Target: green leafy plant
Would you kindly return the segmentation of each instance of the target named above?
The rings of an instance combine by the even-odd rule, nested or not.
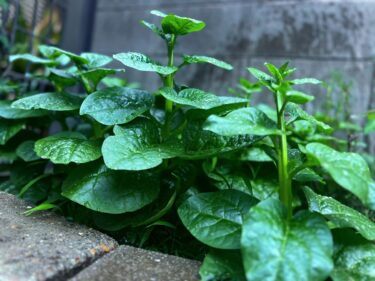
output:
[[[116,54],[112,57],[125,66],[141,71],[153,72],[161,78],[160,87],[152,93],[128,85],[117,75],[124,70],[104,67],[113,60],[107,56],[91,53],[75,54],[50,46],[40,46],[40,56],[21,54],[10,57],[12,61],[29,61],[35,64],[33,79],[37,81],[48,81],[49,92],[19,93],[0,102],[2,148],[7,149],[14,156],[9,161],[9,176],[0,187],[39,204],[26,214],[53,208],[73,220],[91,225],[111,234],[122,242],[194,258],[204,258],[200,273],[202,280],[326,280],[370,280],[374,278],[375,248],[371,241],[375,239],[375,225],[364,213],[375,208],[375,183],[363,158],[355,153],[337,151],[326,143],[332,132],[331,127],[303,110],[301,106],[315,99],[301,90],[304,84],[319,85],[320,81],[312,78],[292,79],[295,69],[285,64],[278,68],[266,62],[267,73],[255,68],[248,69],[257,81],[253,83],[242,80],[242,97],[225,97],[181,84],[175,79],[176,73],[191,64],[207,63],[229,71],[233,66],[220,60],[202,55],[185,55],[175,58],[175,48],[180,37],[202,30],[206,23],[194,19],[152,11],[160,20],[160,26],[143,21],[141,22],[165,42],[168,56],[164,64],[135,51]],[[269,91],[274,101],[274,108],[251,104],[252,93]],[[344,204],[348,198],[355,198],[351,207]],[[361,212],[355,208],[362,203]]]

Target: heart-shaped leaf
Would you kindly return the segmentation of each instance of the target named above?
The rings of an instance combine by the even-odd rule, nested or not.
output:
[[[186,17],[181,17],[176,15],[170,14],[163,18],[161,23],[164,33],[171,34],[180,35],[184,35],[202,30],[205,26],[205,23],[201,21]]]
[[[356,230],[364,237],[368,240],[375,240],[375,223],[374,223],[364,215],[357,211],[345,205],[330,197],[324,196],[319,195],[315,193],[309,188],[305,186],[304,190],[306,197],[308,201],[310,211],[320,213],[332,222],[336,228],[344,228],[348,227],[353,228]]]
[[[42,109],[56,111],[68,111],[75,110],[79,109],[83,99],[78,96],[66,93],[42,93],[22,98],[12,103],[11,107],[13,108],[29,110],[32,109]]]
[[[325,221],[320,215],[314,214],[304,211],[298,213],[289,221],[287,217],[287,211],[279,200],[270,198],[262,202],[250,209],[244,220],[241,239],[242,249],[242,253],[247,280],[258,281],[268,280],[281,281],[299,280],[314,281],[325,280],[329,275],[333,267],[332,255],[333,253],[333,243],[330,231]]]
[[[95,164],[84,166],[74,170],[64,182],[62,195],[75,202],[95,211],[113,214],[119,214],[127,212],[133,212],[149,204],[157,198],[159,191],[159,179],[157,175],[149,172],[120,172],[111,170],[103,165],[99,165]]]
[[[159,130],[156,125],[152,121],[145,119],[140,119],[124,127],[115,126],[115,136],[111,136],[106,139],[103,144],[102,151],[105,164],[110,168],[116,170],[143,170],[155,167],[161,164],[163,160],[177,156],[182,153],[182,148],[179,144],[174,145],[173,143],[167,144],[160,143],[160,135]]]
[[[241,230],[243,218],[250,208],[257,203],[257,200],[245,193],[235,190],[223,190],[218,192],[202,193],[189,197],[178,209],[179,216],[185,226],[192,234],[195,237],[202,242],[212,247],[222,249],[240,249],[240,243]]]
[[[204,129],[211,131],[217,134],[225,136],[244,135],[248,134],[253,135],[259,136],[276,135],[280,133],[275,122],[269,118],[268,118],[266,114],[259,110],[255,108],[242,108],[231,112],[223,117],[212,115],[209,117],[203,126]]]
[[[35,144],[35,151],[38,156],[44,159],[48,159],[52,162],[56,164],[67,164],[72,162],[77,163],[84,163],[88,162],[93,161],[101,157],[101,153],[100,149],[101,145],[101,140],[87,140],[85,136],[79,133],[75,132],[63,132],[58,134],[51,136],[38,140]]]
[[[89,95],[82,104],[80,111],[80,115],[87,114],[91,116],[99,122],[105,125],[125,124],[150,109],[153,104],[154,99],[152,95],[145,91],[137,89],[122,87],[112,87],[97,91]]]
[[[227,70],[232,70],[233,68],[233,66],[225,62],[212,57],[204,56],[193,55],[193,56],[184,55],[183,58],[183,60],[184,64],[188,64],[205,63],[211,64],[220,68],[226,69]]]
[[[145,55],[138,53],[133,52],[129,52],[127,53],[121,53],[113,55],[113,58],[119,61],[126,66],[142,71],[154,72],[158,73],[162,75],[168,75],[173,73],[177,71],[177,67],[163,66],[153,60]]]
[[[306,146],[306,151],[309,157],[311,157],[323,167],[340,186],[351,192],[359,198],[363,204],[372,209],[375,210],[375,183],[371,176],[369,168],[365,160],[360,155],[353,153],[339,152],[323,144],[317,143],[311,143]]]

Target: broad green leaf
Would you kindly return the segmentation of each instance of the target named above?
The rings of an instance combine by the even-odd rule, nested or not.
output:
[[[202,281],[224,280],[239,281],[246,281],[245,275],[242,263],[242,259],[241,254],[238,250],[221,250],[211,249],[209,253],[207,254],[199,271],[200,276]]]
[[[56,61],[47,59],[40,58],[31,54],[27,54],[28,53],[24,54],[11,55],[8,60],[11,62],[13,62],[17,60],[25,60],[31,62],[31,63],[49,65],[55,65],[57,64]]]
[[[160,63],[154,61],[145,55],[138,53],[133,52],[129,52],[127,53],[121,53],[113,55],[113,58],[119,61],[126,66],[136,69],[140,71],[145,71],[154,72],[158,73],[162,75],[168,75],[173,73],[177,71],[177,67],[163,66],[159,64]]]
[[[146,170],[160,165],[164,159],[172,158],[182,153],[182,149],[181,145],[170,143],[165,144],[160,142],[161,137],[160,136],[159,130],[155,124],[148,120],[144,119],[139,119],[125,127],[115,127],[115,136],[107,137],[103,144],[102,151],[105,164],[110,168],[116,170]]]
[[[204,110],[210,109],[224,105],[229,104],[246,104],[247,100],[241,98],[231,97],[220,97],[215,95],[198,89],[192,88],[188,88],[183,90],[178,93],[173,89],[168,87],[165,87],[161,89],[160,88],[159,93],[167,99],[172,101],[178,104],[191,106],[200,109],[206,109]]]
[[[102,140],[87,140],[85,136],[79,133],[75,132],[64,132],[38,140],[35,144],[34,150],[38,156],[44,159],[48,159],[52,162],[56,164],[67,164],[72,162],[77,163],[84,163],[88,162],[93,161],[101,157],[101,153],[100,149]]]
[[[304,120],[309,122],[321,129],[322,131],[327,132],[331,132],[332,128],[328,125],[316,119],[303,110],[299,105],[292,103],[288,103],[286,106],[285,111],[288,116],[289,114],[290,120],[288,120],[289,123],[294,121],[297,120]]]
[[[259,177],[250,181],[251,185],[252,193],[253,196],[259,200],[265,200],[269,198],[279,199],[278,198],[278,192],[279,186],[278,181],[274,178],[263,178]]]
[[[293,180],[300,182],[318,182],[325,183],[323,178],[311,169],[309,168],[305,168],[293,176]]]
[[[102,67],[112,62],[112,58],[108,56],[100,54],[94,53],[81,53],[81,55],[80,56],[84,58],[88,61],[87,66],[87,67],[92,68]]]
[[[316,131],[316,126],[315,124],[305,120],[298,120],[293,122],[293,132],[295,133],[299,136],[305,138],[305,137],[314,135]]]
[[[35,141],[31,140],[21,143],[17,148],[16,151],[17,156],[19,157],[26,162],[33,161],[40,159],[40,157],[34,152]]]
[[[163,18],[161,23],[162,27],[162,28],[165,33],[179,35],[184,35],[202,30],[205,26],[205,23],[201,21],[190,18],[177,16],[177,15],[170,14],[164,17]]]
[[[200,193],[194,196],[189,197],[178,209],[179,216],[185,226],[192,234],[195,237],[203,243],[215,248],[224,249],[239,249],[242,223],[244,216],[253,205],[258,201],[246,193],[235,190],[222,190],[222,191],[206,193]]]
[[[371,242],[358,245],[353,245],[345,246],[338,251],[335,255],[335,268],[331,274],[331,278],[335,281],[370,281],[375,280],[375,245]]]
[[[258,147],[251,147],[247,149],[243,150],[239,156],[239,160],[243,161],[262,162],[270,162],[274,161],[272,159],[262,148]]]
[[[309,188],[305,186],[304,190],[306,197],[308,201],[310,211],[320,213],[332,222],[333,222],[334,226],[340,228],[344,228],[348,227],[353,228],[356,230],[364,237],[368,240],[375,240],[375,223],[374,223],[364,215],[357,211],[345,205],[330,197],[324,196],[319,195],[315,193]]]
[[[287,217],[287,211],[280,201],[271,198],[261,202],[257,205],[253,207],[245,217],[243,225],[241,241],[242,247],[242,253],[247,280],[258,281],[288,281],[292,280],[309,281],[314,281],[325,280],[328,276],[333,268],[332,253],[333,255],[333,243],[330,231],[324,219],[319,215],[303,211],[298,213],[289,221]]]
[[[167,37],[165,33],[158,27],[154,24],[147,22],[143,20],[142,19],[141,24],[142,24],[148,28],[153,32],[158,35],[163,39],[167,39]]]
[[[190,159],[196,159],[205,158],[211,156],[215,156],[218,154],[231,151],[235,151],[248,146],[259,140],[261,138],[251,135],[222,136],[209,131],[203,130],[201,121],[190,121],[187,125],[182,135],[182,140],[184,148],[184,153],[183,157]]]
[[[184,54],[183,59],[184,64],[204,63],[212,64],[212,65],[228,70],[232,70],[233,68],[233,66],[225,62],[212,57],[204,56],[199,56],[195,55],[191,56],[187,55],[185,55]]]
[[[53,92],[49,93],[43,93],[25,97],[15,101],[11,105],[12,108],[22,109],[26,110],[35,109],[42,109],[54,111],[68,111],[75,110],[79,109],[83,99],[81,97],[67,93],[62,93]]]
[[[299,91],[291,90],[292,91],[288,91],[286,95],[286,101],[298,104],[304,104],[314,100],[314,97],[310,95],[308,95],[304,93]]]
[[[47,115],[47,111],[43,110],[28,110],[12,108],[11,106],[12,102],[13,101],[3,100],[1,101],[0,102],[0,117],[2,117],[6,119],[21,119],[26,118],[39,117]]]
[[[72,86],[78,83],[77,77],[74,74],[64,70],[58,69],[53,69],[49,68],[48,71],[47,78],[56,85],[57,88],[59,88],[63,89],[67,87]]]
[[[71,52],[69,52],[53,46],[41,45],[40,47],[39,45],[39,50],[42,54],[44,56],[50,59],[55,59],[61,56],[62,55],[64,55],[70,58],[75,64],[80,65],[84,65],[89,63],[89,60],[81,56],[79,56]]]
[[[116,70],[112,69],[100,68],[94,68],[96,69],[91,69],[87,71],[80,72],[79,75],[83,84],[85,88],[89,93],[95,91],[98,85],[102,79],[110,75],[116,74]]]
[[[295,79],[290,81],[291,83],[295,85],[310,84],[319,84],[323,83],[319,80],[314,78],[303,78],[299,79]]]
[[[127,123],[150,109],[153,104],[154,99],[152,95],[146,91],[123,87],[112,87],[97,91],[89,95],[84,101],[81,106],[80,113],[82,115],[87,114],[91,116],[99,122],[105,125],[111,125]]]
[[[307,154],[319,163],[331,176],[339,185],[351,192],[359,198],[363,204],[371,209],[375,209],[375,183],[371,176],[371,174],[368,166],[364,159],[359,154],[353,153],[339,152],[323,144],[317,143],[311,143],[306,146]]]
[[[248,70],[257,80],[264,82],[276,82],[275,78],[265,73],[258,69],[250,67]]]
[[[14,122],[7,120],[0,119],[0,145],[4,145],[10,139],[23,129],[25,129],[25,124],[22,122]]]
[[[206,130],[208,130],[220,135],[226,136],[243,135],[249,134],[259,136],[275,135],[279,134],[276,123],[270,119],[261,111],[255,108],[242,108],[231,112],[223,117],[212,115],[207,119],[203,127]]]
[[[159,191],[159,180],[158,176],[150,172],[122,172],[110,170],[104,165],[95,165],[87,165],[74,170],[68,177],[63,184],[63,190],[62,195],[75,202],[95,211],[113,214],[119,214],[127,212],[133,212],[149,204],[157,198]]]

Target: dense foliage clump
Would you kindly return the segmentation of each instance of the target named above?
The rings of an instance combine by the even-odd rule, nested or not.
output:
[[[375,210],[375,184],[366,161],[358,154],[331,147],[338,139],[332,136],[333,128],[319,118],[304,111],[301,106],[315,99],[300,90],[304,84],[319,85],[320,81],[312,78],[292,79],[296,70],[286,63],[280,67],[266,62],[267,73],[255,68],[247,68],[256,81],[240,80],[244,97],[224,97],[182,84],[175,80],[176,73],[191,64],[207,63],[225,70],[232,70],[232,65],[214,58],[200,55],[186,55],[175,59],[174,50],[179,37],[203,30],[205,22],[152,10],[161,20],[161,27],[145,21],[141,22],[165,42],[169,60],[162,64],[143,54],[132,52],[114,54],[113,58],[95,53],[74,54],[52,46],[39,46],[40,57],[29,54],[11,56],[10,61],[27,61],[34,64],[33,80],[48,82],[48,91],[18,91],[0,101],[1,156],[9,175],[1,184],[1,188],[37,203],[28,213],[53,208],[71,219],[88,224],[108,232],[127,243],[195,258],[205,256],[200,272],[202,280],[327,280],[370,280],[374,278],[375,254],[375,224],[364,214]],[[126,82],[117,75],[125,70],[106,67],[113,59],[130,68],[156,73],[160,78],[160,87],[151,93]],[[250,97],[256,92],[273,96],[273,106],[250,105]],[[367,133],[372,132],[373,114],[369,113]],[[351,202],[353,209],[342,202]]]

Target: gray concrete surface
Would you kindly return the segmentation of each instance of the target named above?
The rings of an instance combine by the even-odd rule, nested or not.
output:
[[[28,209],[29,205],[25,202],[13,196],[6,193],[0,192],[0,281],[33,281],[56,280],[65,280],[100,257],[116,248],[118,243],[111,238],[99,232],[80,225],[67,222],[64,218],[58,216],[50,212],[45,212],[39,213],[33,216],[26,217],[22,213]]]
[[[120,246],[118,249],[100,259],[71,279],[71,281],[122,281],[198,281],[199,277],[198,272],[200,264],[199,262],[159,253],[127,246]]]
[[[159,18],[149,15],[149,10],[158,9],[203,20],[208,24],[203,32],[182,37],[176,50],[177,54],[189,54],[208,55],[223,59],[233,64],[235,68],[231,73],[209,66],[187,67],[176,79],[190,86],[199,87],[220,94],[226,94],[228,87],[235,86],[240,76],[249,77],[246,68],[250,66],[262,66],[263,62],[268,61],[278,64],[288,60],[298,69],[298,76],[307,76],[328,80],[333,70],[341,71],[345,78],[354,81],[352,107],[354,114],[363,114],[369,108],[375,108],[374,79],[375,35],[375,0],[201,0],[97,0],[97,7],[92,44],[93,51],[109,54],[130,51],[137,51],[145,53],[165,63],[165,51],[164,42],[138,23],[142,18],[155,23]],[[126,76],[129,80],[140,82],[145,89],[154,90],[160,86],[157,75],[150,73],[143,73],[127,69]],[[315,110],[322,102],[326,91],[316,87],[312,89],[317,98],[314,104]],[[255,102],[264,101],[268,95],[255,95]],[[372,139],[372,153],[375,153],[375,140]],[[309,110],[314,111],[310,105]]]

